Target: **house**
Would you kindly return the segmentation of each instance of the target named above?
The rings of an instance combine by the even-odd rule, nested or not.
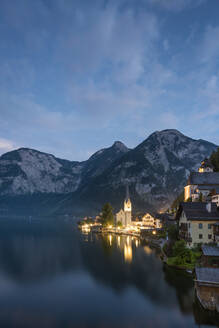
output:
[[[205,267],[218,267],[219,269],[219,247],[212,246],[206,245],[202,245],[202,262]]]
[[[205,244],[214,242],[214,229],[213,225],[219,222],[219,212],[216,203],[208,202],[210,203],[202,202],[185,202],[181,203],[176,214],[175,218],[178,222],[179,226],[179,237],[185,240],[188,247],[192,247],[198,244]]]
[[[196,294],[199,301],[204,308],[205,309],[219,312],[219,268],[210,268],[202,267],[200,268],[196,268],[195,271],[196,278],[195,280],[195,284]]]
[[[214,201],[219,203],[219,197],[216,197],[215,196],[217,195],[219,196],[219,172],[213,172],[213,168],[209,160],[205,159],[201,164],[200,168],[199,168],[198,172],[191,172],[186,186],[184,188],[184,201],[188,201],[186,200],[190,199],[193,201],[198,201],[200,197],[200,193],[204,201],[211,193],[211,196],[215,195],[214,196]]]
[[[156,217],[149,213],[146,213],[142,218],[142,224],[144,227],[153,228],[158,228],[156,229],[162,228],[162,224],[160,219],[156,218]]]
[[[214,241],[213,239],[214,243],[216,243],[218,247],[219,245],[219,222],[215,223],[213,225],[213,231]]]

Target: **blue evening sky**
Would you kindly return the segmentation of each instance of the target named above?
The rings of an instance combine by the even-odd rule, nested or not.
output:
[[[135,146],[156,130],[174,128],[191,137],[206,139],[219,145],[219,0],[0,0],[0,154],[18,147],[28,147],[51,153],[59,157],[74,160],[85,160],[98,149],[109,146],[116,140],[120,140],[130,147]]]

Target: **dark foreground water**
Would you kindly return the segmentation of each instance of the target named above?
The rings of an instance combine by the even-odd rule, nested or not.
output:
[[[30,223],[29,227],[19,228],[1,228],[0,233],[0,327],[38,327],[42,328],[47,327],[78,327],[99,327],[103,328],[114,327],[187,327],[217,327],[217,318],[204,312],[194,300],[193,281],[189,276],[165,268],[155,253],[146,245],[140,245],[138,240],[127,237],[92,235],[83,235],[70,223],[65,229],[60,227],[53,229],[36,227]]]

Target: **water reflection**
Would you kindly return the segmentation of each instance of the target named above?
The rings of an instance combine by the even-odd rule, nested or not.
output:
[[[124,248],[124,258],[126,262],[131,262],[132,260],[132,247],[127,245],[125,245]]]
[[[148,246],[146,246],[148,245],[144,246],[144,250],[146,254],[150,255],[152,253],[152,249]]]
[[[138,239],[127,236],[81,234],[77,230],[65,229],[51,233],[35,231],[21,232],[4,232],[0,230],[0,327],[54,327],[98,327],[187,327],[195,327],[202,324],[211,324],[216,327],[215,318],[209,318],[193,301],[193,282],[190,277],[177,274],[172,270],[165,268],[156,255],[148,246],[142,244]]]

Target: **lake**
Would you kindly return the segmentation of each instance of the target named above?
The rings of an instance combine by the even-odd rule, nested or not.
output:
[[[132,237],[94,234],[83,234],[77,230],[76,225],[69,223],[52,227],[52,222],[48,225],[30,223],[22,227],[12,222],[7,227],[3,226],[0,230],[0,327],[41,327],[65,327],[93,327],[97,328],[120,327],[187,327],[217,327],[218,318],[203,311],[195,300],[192,277],[181,272],[166,268],[160,260],[158,254],[147,245]]]

